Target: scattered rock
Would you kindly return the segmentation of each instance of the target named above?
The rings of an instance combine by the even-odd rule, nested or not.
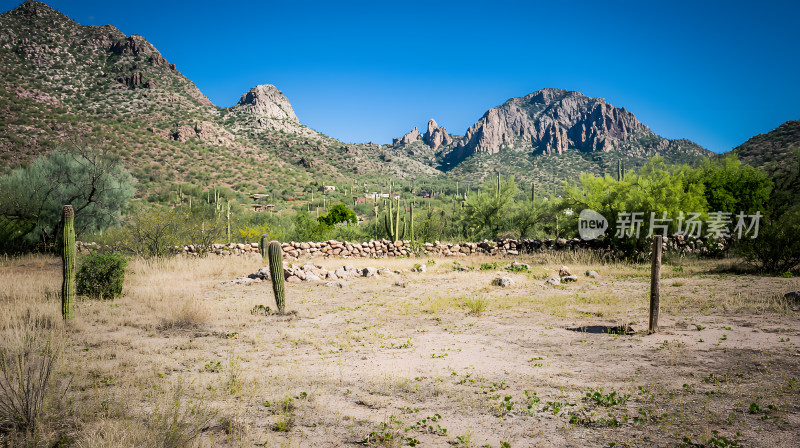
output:
[[[349,286],[349,282],[339,281],[330,281],[325,283],[326,288],[327,287],[331,287],[342,288]]]
[[[427,265],[421,264],[423,265],[419,265],[412,268],[411,272],[425,273],[427,269],[426,266]]]
[[[233,280],[219,283],[222,286],[234,285],[241,284],[245,284],[260,283],[262,280],[258,278],[244,277],[238,277]]]
[[[365,277],[371,277],[377,274],[377,269],[372,267],[367,267],[362,270],[362,275]]]
[[[587,277],[594,278],[601,278],[601,275],[595,271],[593,270],[589,270],[591,271],[586,271],[585,274]]]
[[[298,283],[303,281],[298,277],[293,275],[290,276],[286,278],[286,282],[291,283]]]
[[[387,268],[383,268],[378,270],[378,274],[384,276],[392,276],[397,275],[391,271],[391,270]]]
[[[396,282],[392,284],[394,285],[393,286],[405,288],[406,286],[407,285],[403,282]]]
[[[264,266],[266,267],[259,268],[259,270],[255,272],[248,275],[249,278],[253,279],[268,280],[271,278],[270,275],[270,271],[268,266]]]
[[[559,278],[554,277],[546,280],[546,284],[555,285],[560,285],[561,283],[561,279]]]
[[[510,266],[517,269],[528,270],[530,270],[530,265],[523,263],[521,263],[515,260]]]
[[[575,282],[579,279],[578,278],[576,275],[568,275],[566,276],[562,276],[560,279],[560,281],[564,283]]]
[[[561,266],[560,270],[559,271],[559,276],[562,277],[571,276],[572,274],[567,266]]]
[[[506,287],[511,286],[513,280],[509,277],[499,277],[501,278],[496,278],[490,283],[494,286]]]

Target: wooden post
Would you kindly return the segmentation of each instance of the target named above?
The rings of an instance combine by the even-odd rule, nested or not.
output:
[[[658,328],[659,303],[660,299],[660,276],[662,252],[662,235],[655,235],[653,239],[651,276],[650,307],[649,326],[648,334],[652,334],[657,332]]]

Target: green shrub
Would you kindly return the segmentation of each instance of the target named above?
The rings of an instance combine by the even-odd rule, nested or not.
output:
[[[114,253],[107,253],[103,254],[95,253],[85,258],[78,271],[76,278],[78,294],[92,298],[111,300],[121,295],[124,278],[124,271],[127,263],[125,259],[122,255]]]

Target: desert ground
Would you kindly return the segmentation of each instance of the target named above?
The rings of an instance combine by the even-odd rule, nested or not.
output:
[[[799,278],[765,277],[736,273],[736,260],[701,260],[667,257],[662,272],[660,331],[647,335],[650,265],[601,261],[589,253],[500,257],[309,260],[330,270],[344,266],[387,268],[398,273],[350,279],[340,285],[323,282],[286,283],[287,314],[277,315],[270,281],[236,285],[222,283],[255,271],[265,264],[257,257],[130,259],[122,298],[113,301],[77,300],[74,320],[64,324],[60,315],[61,261],[42,255],[0,259],[0,326],[3,349],[12,354],[25,344],[51,344],[58,355],[37,433],[26,438],[12,432],[0,433],[0,445],[100,447],[240,447],[440,446],[503,447],[800,446],[800,304],[783,299],[783,294],[800,289]],[[554,287],[544,282],[566,264],[579,281]],[[531,265],[530,272],[506,272],[503,267],[515,260]],[[493,278],[511,277],[510,287],[491,286]],[[427,272],[410,272],[414,264],[425,264]],[[454,261],[475,270],[454,270]],[[585,277],[586,270],[598,271],[600,278]]]

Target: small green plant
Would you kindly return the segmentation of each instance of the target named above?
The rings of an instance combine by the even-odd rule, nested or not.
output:
[[[269,306],[267,306],[259,304],[259,305],[254,306],[251,310],[251,314],[254,315],[263,315],[268,316],[272,314],[272,312]]]
[[[222,367],[222,366],[220,361],[211,361],[207,363],[206,363],[203,369],[203,371],[215,373],[221,371]]]
[[[482,263],[480,266],[480,270],[494,270],[498,269],[500,263],[496,262],[491,262],[489,263]]]
[[[713,430],[711,438],[710,436],[706,443],[701,443],[693,442],[691,437],[684,437],[681,446],[683,448],[735,448],[740,447],[740,443],[738,439],[731,440],[724,436],[721,436],[717,430]]]
[[[476,296],[465,299],[465,304],[469,311],[469,314],[478,315],[484,311],[488,305],[488,301],[485,296],[481,295],[476,295]]]
[[[441,415],[437,413],[432,416],[427,417],[419,420],[414,424],[406,428],[405,431],[414,430],[423,433],[428,433],[443,436],[447,434],[447,429],[441,427],[438,422],[441,420]]]
[[[517,265],[512,264],[504,268],[509,272],[528,272],[530,271],[527,265],[523,264]]]
[[[112,300],[121,296],[124,282],[126,259],[121,254],[113,253],[94,253],[85,258],[81,264],[76,276],[77,294],[95,299]]]
[[[623,404],[630,398],[630,394],[619,395],[615,392],[603,394],[603,388],[591,389],[591,388],[586,392],[585,396],[588,400],[599,406],[610,407]]]

